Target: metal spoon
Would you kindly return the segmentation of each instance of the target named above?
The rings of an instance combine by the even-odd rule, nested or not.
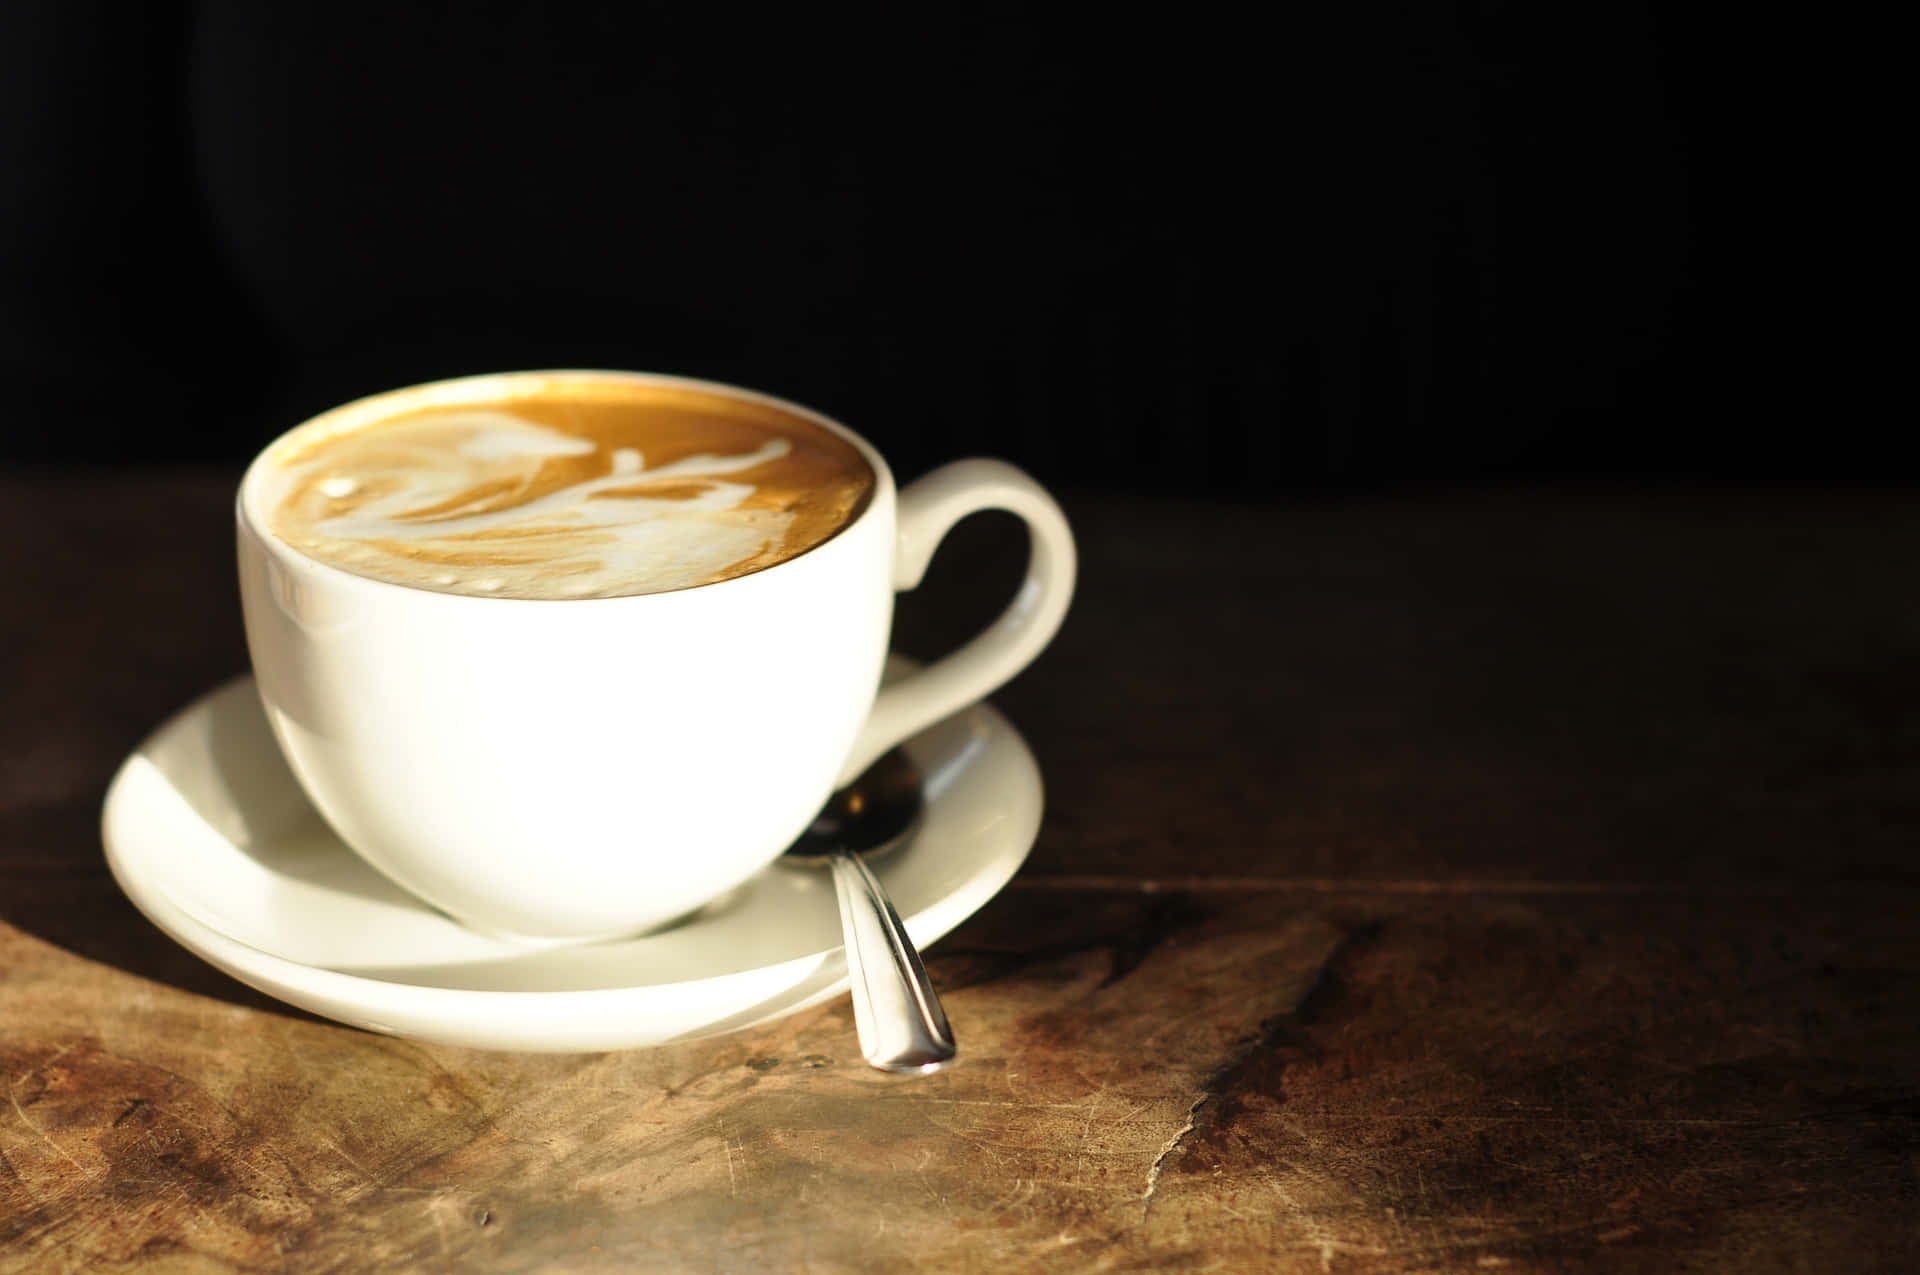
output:
[[[861,860],[900,846],[917,826],[922,810],[921,775],[910,757],[896,748],[831,797],[808,830],[784,853],[790,861],[829,863],[838,897],[857,1031],[863,1054],[870,1065],[890,1072],[927,1073],[943,1068],[956,1053],[952,1031],[915,948],[877,878]]]

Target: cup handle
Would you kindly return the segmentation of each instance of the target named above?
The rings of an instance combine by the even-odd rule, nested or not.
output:
[[[1012,602],[990,626],[951,654],[881,689],[837,783],[848,783],[888,749],[944,717],[981,700],[1024,668],[1047,644],[1059,628],[1073,592],[1077,561],[1074,542],[1064,514],[1046,490],[1016,467],[996,460],[972,459],[950,463],[913,482],[899,492],[893,586],[899,592],[918,586],[938,545],[960,519],[979,510],[1002,509],[1023,518],[1030,532],[1030,551],[1025,578]]]

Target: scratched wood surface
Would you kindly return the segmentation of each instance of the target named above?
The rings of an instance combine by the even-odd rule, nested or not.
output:
[[[0,478],[0,566],[10,587],[0,664],[0,1271],[691,1270],[1905,1271],[1920,1268],[1920,613],[1910,579],[1920,528],[1913,490],[1571,490],[1414,492],[1246,509],[1070,495],[1086,558],[1082,600],[1053,651],[998,699],[1040,755],[1050,799],[1040,843],[1014,886],[928,954],[966,1051],[951,1072],[918,1081],[880,1076],[860,1064],[845,1002],[738,1035],[651,1051],[554,1057],[459,1051],[368,1035],[291,1011],[219,975],[160,936],[117,894],[99,856],[97,806],[113,766],[160,718],[244,664],[231,582],[226,475],[40,475]],[[945,553],[901,624],[903,647],[928,654],[990,610],[1007,586],[990,568],[1018,539],[987,518]]]

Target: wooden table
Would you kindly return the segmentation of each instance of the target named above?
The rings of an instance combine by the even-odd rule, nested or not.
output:
[[[145,473],[0,479],[0,560],[9,609],[0,664],[0,1270],[1817,1271],[1920,1270],[1920,870],[1919,494],[1910,489],[1493,489],[1324,497],[1256,509],[1068,494],[1085,555],[1082,596],[1054,649],[997,700],[1035,747],[1050,787],[1045,828],[1014,886],[929,953],[965,1051],[958,1067],[931,1079],[888,1078],[861,1065],[846,1000],[759,1029],[655,1050],[579,1057],[465,1052],[362,1033],[287,1009],[218,974],[162,937],[119,895],[103,864],[96,817],[108,775],[159,719],[245,664],[230,572],[229,474]],[[929,655],[1003,596],[1008,527],[984,519],[944,556],[902,620],[902,646]]]

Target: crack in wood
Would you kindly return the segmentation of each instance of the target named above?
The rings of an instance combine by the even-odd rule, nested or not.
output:
[[[1326,953],[1310,986],[1291,1010],[1263,1019],[1258,1034],[1244,1043],[1202,1082],[1201,1092],[1188,1109],[1186,1122],[1160,1149],[1148,1167],[1146,1188],[1141,1197],[1143,1223],[1149,1214],[1165,1167],[1197,1131],[1203,1135],[1229,1122],[1240,1106],[1229,1102],[1235,1091],[1251,1083],[1256,1064],[1269,1052],[1291,1048],[1310,1053],[1313,1047],[1306,1033],[1339,998],[1345,986],[1345,973],[1379,938],[1385,922],[1372,922],[1347,929]],[[1277,1086],[1286,1064],[1283,1059],[1275,1064],[1266,1078],[1275,1101],[1285,1101]]]
[[[1164,1164],[1196,1126],[1199,1111],[1209,1100],[1212,1095],[1204,1093],[1188,1107],[1187,1120],[1183,1127],[1174,1133],[1161,1148],[1148,1167],[1145,1189],[1141,1197],[1141,1219],[1146,1221],[1155,1197]]]

